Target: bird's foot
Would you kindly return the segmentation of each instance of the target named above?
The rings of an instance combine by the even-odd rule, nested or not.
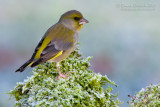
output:
[[[68,71],[65,75],[61,73],[59,73],[59,75],[56,80],[58,80],[62,77],[63,78],[68,78],[70,76],[67,76],[69,72]]]

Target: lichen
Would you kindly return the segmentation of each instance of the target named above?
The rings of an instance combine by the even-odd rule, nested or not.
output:
[[[33,75],[32,76],[27,78],[24,82],[16,83],[18,84],[14,89],[9,92],[12,98],[15,98],[15,106],[40,107],[38,106],[49,107],[117,107],[121,102],[116,98],[119,94],[115,94],[115,95],[111,93],[112,89],[109,85],[117,86],[116,85],[115,83],[107,78],[107,76],[103,76],[99,73],[92,73],[94,72],[88,68],[91,66],[89,62],[91,58],[91,57],[84,58],[79,52],[79,49],[76,49],[68,58],[60,63],[60,70],[64,73],[69,72],[68,76],[70,77],[68,78],[61,78],[57,81],[56,79],[58,75],[58,71],[55,65],[55,63],[49,63],[47,62],[37,66],[33,71]],[[103,88],[104,85],[108,85],[108,86],[107,90]]]
[[[143,88],[133,96],[129,95],[130,98],[131,96],[131,101],[127,102],[129,103],[131,107],[160,107],[160,84],[156,85],[151,85],[146,87],[145,89]]]

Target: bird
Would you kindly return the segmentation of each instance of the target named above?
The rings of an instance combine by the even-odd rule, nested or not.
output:
[[[68,78],[68,72],[65,74],[61,73],[59,66],[60,62],[67,58],[75,48],[77,44],[79,36],[79,32],[84,24],[89,22],[88,20],[83,17],[82,13],[76,10],[70,10],[61,15],[61,16],[58,22],[52,26],[47,30],[42,38],[36,47],[33,54],[32,54],[31,58],[18,69],[14,72],[22,72],[28,67],[34,67],[47,61],[51,62],[55,62],[59,73],[59,75],[57,78],[57,80],[61,78]]]

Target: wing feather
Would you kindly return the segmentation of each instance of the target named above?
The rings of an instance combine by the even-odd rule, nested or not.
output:
[[[37,59],[36,60],[31,66],[31,67],[36,66],[36,65],[44,62],[50,59],[55,57],[56,56],[60,55],[59,53],[61,52],[62,55],[62,52],[72,47],[74,43],[74,38],[75,32],[69,29],[63,25],[59,23],[58,23],[56,24],[47,30],[47,31],[37,46],[33,55],[32,56],[33,59]]]

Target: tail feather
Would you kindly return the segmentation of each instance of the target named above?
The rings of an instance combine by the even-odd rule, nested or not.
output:
[[[16,72],[22,72],[29,66],[33,63],[32,60],[28,60],[25,64],[23,64],[20,68],[15,71]]]
[[[41,58],[39,59],[30,66],[33,67],[34,67],[42,63],[47,61],[47,59]]]

